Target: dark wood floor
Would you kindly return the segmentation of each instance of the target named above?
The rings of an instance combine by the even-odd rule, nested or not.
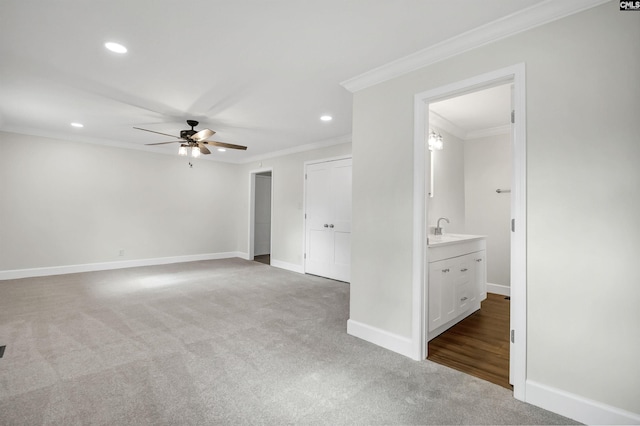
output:
[[[428,343],[428,359],[432,361],[455,369],[510,389],[509,378],[509,327],[510,301],[501,295],[489,293],[487,299],[483,301],[481,309],[454,326]]]
[[[270,265],[270,254],[265,254],[267,255],[260,255],[254,256],[254,261],[255,261],[269,265]]]

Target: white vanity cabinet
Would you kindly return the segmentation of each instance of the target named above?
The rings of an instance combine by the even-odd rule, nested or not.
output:
[[[486,242],[485,237],[455,234],[434,239],[430,238],[429,247],[428,288],[428,336],[429,340],[440,334],[480,308],[480,302],[486,298]]]

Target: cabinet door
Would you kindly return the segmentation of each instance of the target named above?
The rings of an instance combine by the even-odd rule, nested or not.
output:
[[[429,331],[432,331],[455,317],[457,308],[455,286],[456,262],[452,259],[448,259],[436,262],[429,263],[429,284],[428,295],[429,299],[428,303],[429,309]]]
[[[476,290],[474,280],[473,256],[470,254],[457,258],[458,260],[455,265],[456,271],[456,300],[457,308],[456,315],[460,314],[468,310],[472,306],[476,299]]]
[[[486,251],[482,250],[471,254],[473,260],[472,264],[473,266],[474,284],[475,282],[476,292],[480,301],[486,300],[487,294],[487,280]]]

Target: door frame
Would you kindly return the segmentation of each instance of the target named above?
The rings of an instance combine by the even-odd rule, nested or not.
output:
[[[266,168],[257,169],[249,171],[249,213],[248,236],[248,260],[254,260],[255,254],[255,191],[256,175],[267,172],[271,172],[271,209],[270,238],[270,252],[272,252],[273,244],[273,211],[274,205],[273,201],[274,195],[274,172],[272,167],[268,167]]]
[[[429,198],[427,194],[427,178],[430,173],[430,165],[426,157],[427,153],[426,144],[429,126],[428,112],[430,103],[432,103],[501,84],[512,83],[514,87],[513,107],[516,112],[512,143],[512,156],[513,168],[511,180],[511,216],[515,223],[515,230],[511,235],[511,304],[510,329],[515,338],[511,343],[512,347],[513,394],[516,399],[525,401],[527,328],[526,223],[526,116],[525,63],[521,63],[500,69],[419,93],[414,95],[414,124],[413,229],[413,266],[412,347],[413,359],[422,360],[427,358],[428,281],[427,270],[428,262],[427,235],[428,231],[427,216]]]
[[[302,272],[306,274],[306,258],[307,236],[307,223],[306,219],[307,205],[307,172],[308,166],[315,164],[321,163],[341,160],[346,159],[352,159],[352,155],[349,154],[339,156],[326,158],[322,159],[305,161],[303,164],[303,209],[302,213],[303,227],[302,250],[303,271]]]

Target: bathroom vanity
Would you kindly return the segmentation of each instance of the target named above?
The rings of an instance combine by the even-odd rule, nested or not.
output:
[[[428,272],[428,339],[431,340],[480,308],[481,301],[486,298],[486,238],[482,236],[455,234],[429,235],[428,242],[429,255]]]

